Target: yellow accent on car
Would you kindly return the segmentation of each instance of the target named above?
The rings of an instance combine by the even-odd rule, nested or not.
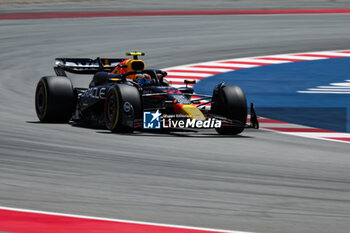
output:
[[[116,115],[115,120],[112,127],[108,127],[110,130],[114,130],[116,127],[119,120],[119,97],[117,89],[114,87],[112,87],[112,92],[113,90],[115,97],[116,95]],[[108,126],[108,124],[106,125]]]
[[[190,79],[188,80],[184,80],[184,83],[187,84],[195,84],[196,82],[196,80]]]
[[[143,56],[146,55],[142,52],[128,52],[127,51],[126,56]]]
[[[128,60],[126,64],[128,71],[130,71],[143,70],[145,67],[145,63],[141,60]]]
[[[204,120],[206,119],[202,112],[195,106],[191,104],[187,104],[189,105],[183,105],[181,109],[182,114],[189,115],[191,119],[200,120]]]
[[[112,128],[113,131],[116,127],[119,120],[119,97],[117,89],[114,87],[113,90],[115,92],[117,105],[116,108],[117,109],[116,118],[115,122]]]

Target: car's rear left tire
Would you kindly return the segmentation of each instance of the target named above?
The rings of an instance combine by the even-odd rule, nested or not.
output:
[[[75,97],[73,87],[71,81],[67,77],[59,76],[46,76],[41,78],[37,85],[36,89],[35,98],[35,104],[36,112],[38,117],[41,122],[52,123],[67,123],[71,118],[74,111],[75,103]]]

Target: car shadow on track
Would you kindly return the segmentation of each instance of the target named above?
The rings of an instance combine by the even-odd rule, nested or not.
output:
[[[254,137],[243,135],[220,135],[213,131],[210,132],[208,131],[203,132],[191,130],[165,130],[149,131],[143,130],[141,131],[136,131],[132,133],[114,133],[107,131],[97,131],[96,133],[102,134],[121,135],[137,137],[183,137],[202,138],[252,138]]]
[[[147,136],[154,137],[184,137],[207,138],[253,138],[255,137],[239,134],[241,135],[220,135],[213,129],[198,130],[188,129],[172,129],[150,130],[136,130],[132,133],[115,133],[111,132],[104,127],[100,125],[93,125],[86,123],[71,122],[68,124],[73,127],[89,129],[94,130],[99,134],[106,134],[124,136],[143,137]],[[43,123],[39,121],[26,121],[26,123],[33,124],[46,124],[59,125],[63,123]]]
[[[26,121],[26,123],[32,124],[36,124],[53,125],[69,125],[73,127],[82,128],[90,129],[94,130],[98,130],[101,129],[101,130],[105,129],[107,130],[104,126],[91,124],[87,123],[83,123],[71,122],[67,123],[57,122],[49,122],[33,121]]]

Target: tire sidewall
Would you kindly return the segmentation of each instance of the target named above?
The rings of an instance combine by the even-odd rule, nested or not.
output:
[[[125,84],[117,84],[119,85],[112,86],[107,93],[105,104],[105,111],[104,109],[105,121],[106,127],[113,132],[132,132],[134,129],[134,125],[135,119],[141,119],[143,114],[142,99],[138,89],[132,86]],[[129,111],[126,111],[124,107],[126,103],[129,105]],[[114,104],[110,103],[115,100]],[[114,112],[112,115],[113,109],[114,106]]]
[[[35,105],[36,113],[40,121],[45,121],[46,117],[48,102],[47,85],[44,79],[42,79],[38,82],[35,95]],[[42,103],[40,103],[40,99],[42,98]]]
[[[117,130],[120,126],[121,119],[120,99],[120,95],[117,86],[113,86],[108,91],[105,103],[105,121],[107,129],[111,130],[113,132],[117,131]],[[113,107],[115,112],[111,118],[110,114],[112,109],[108,109],[111,108]],[[111,105],[112,105],[111,100],[115,102],[112,107]]]

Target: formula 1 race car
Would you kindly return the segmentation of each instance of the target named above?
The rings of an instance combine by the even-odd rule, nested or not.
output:
[[[251,106],[251,123],[247,126],[247,104],[245,95],[239,86],[225,86],[223,82],[215,87],[212,96],[195,94],[193,88],[187,86],[195,81],[191,80],[184,80],[184,87],[177,88],[170,86],[166,79],[167,72],[161,70],[145,69],[145,63],[137,58],[144,53],[133,52],[126,55],[134,57],[132,59],[122,58],[98,58],[94,59],[84,58],[56,58],[56,63],[54,69],[57,76],[46,76],[40,79],[37,85],[35,97],[36,113],[41,122],[55,122],[66,123],[71,120],[77,122],[84,122],[95,125],[103,125],[113,132],[132,132],[136,130],[184,127],[203,128],[215,128],[218,133],[233,135],[241,133],[247,127],[258,128],[258,122],[253,103]],[[93,75],[89,88],[83,88],[73,87],[71,80],[67,77],[66,72],[77,74],[89,74]]]

